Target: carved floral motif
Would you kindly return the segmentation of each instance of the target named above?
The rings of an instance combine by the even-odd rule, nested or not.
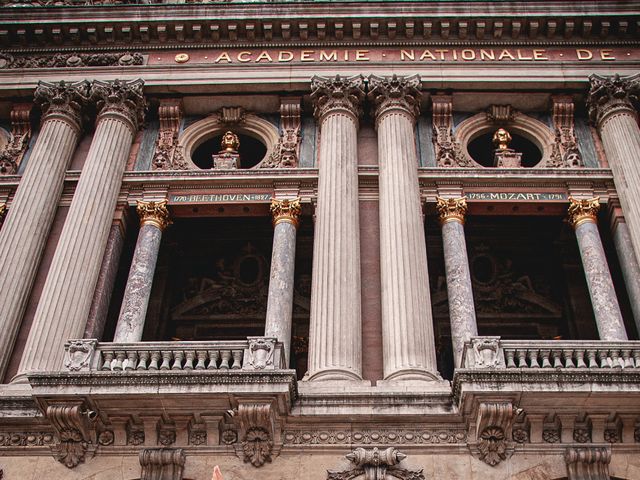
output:
[[[513,406],[510,402],[483,402],[479,404],[476,428],[477,446],[480,455],[480,459],[489,465],[495,466],[507,457],[507,440],[511,434],[512,425],[514,417],[515,410]]]
[[[299,218],[301,211],[300,198],[294,199],[284,199],[282,200],[272,199],[270,209],[273,219],[274,228],[279,222],[288,222],[297,227],[299,223]]]
[[[43,114],[42,121],[46,121],[48,117],[53,116],[66,118],[71,124],[79,130],[81,125],[81,110],[90,98],[90,83],[86,81],[71,83],[62,81],[57,83],[53,83],[41,81],[37,85],[34,95],[34,99],[35,103],[40,105]]]
[[[284,433],[285,444],[300,445],[327,445],[342,444],[383,445],[387,444],[408,445],[439,444],[451,444],[466,443],[467,436],[464,430],[458,430],[447,428],[437,429],[419,428],[409,429],[337,430],[289,430]]]
[[[390,77],[381,77],[374,75],[369,76],[369,89],[368,98],[374,103],[376,122],[380,119],[385,112],[392,110],[400,109],[409,115],[414,122],[420,113],[421,85],[420,76],[416,75],[404,77],[399,77],[395,74]]]
[[[39,431],[37,432],[0,432],[0,446],[7,447],[13,447],[17,446],[24,447],[32,447],[52,445],[55,441],[53,433]]]
[[[446,223],[450,221],[457,221],[460,223],[464,224],[464,219],[468,208],[466,201],[466,197],[456,198],[446,198],[437,197],[436,209],[437,209],[441,223]]]
[[[334,77],[327,77],[313,76],[311,87],[312,89],[311,98],[314,103],[314,115],[319,119],[331,112],[340,110],[348,112],[356,118],[360,117],[362,113],[362,103],[364,96],[364,86],[362,76],[343,77],[337,75]]]
[[[164,230],[167,226],[171,224],[170,217],[167,207],[167,200],[160,201],[137,201],[137,206],[136,210],[140,219],[140,224],[142,225],[149,224],[154,225],[161,230]]]
[[[144,56],[139,53],[134,53],[124,52],[122,53],[60,53],[53,55],[39,55],[17,56],[7,53],[0,53],[0,69],[22,69],[45,68],[66,68],[89,67],[121,66],[144,65]]]
[[[273,445],[274,414],[270,404],[241,404],[238,408],[238,413],[237,417],[240,424],[240,435],[241,441],[240,445],[244,462],[248,462],[257,467],[264,465],[264,463],[272,461]]]
[[[587,105],[589,112],[590,119],[595,123],[599,125],[609,114],[618,110],[631,112],[635,115],[635,107],[640,104],[640,73],[625,77],[621,77],[617,74],[610,77],[593,74],[589,77],[590,83],[590,88]]]
[[[115,80],[110,82],[96,80],[92,83],[91,90],[91,99],[96,102],[99,113],[98,120],[102,115],[117,113],[128,119],[134,132],[142,125],[146,108],[146,101],[143,94],[143,88],[144,82],[141,78],[136,80],[128,81]]]
[[[588,199],[576,199],[572,197],[569,197],[570,203],[568,210],[568,220],[571,226],[575,228],[586,222],[590,222],[597,223],[597,215],[600,207],[599,202],[599,197]]]
[[[82,405],[56,405],[47,407],[46,416],[56,431],[58,436],[58,441],[52,447],[55,458],[69,468],[73,468],[84,461],[89,445],[92,444],[91,431],[91,427],[89,423],[89,412],[83,409]]]

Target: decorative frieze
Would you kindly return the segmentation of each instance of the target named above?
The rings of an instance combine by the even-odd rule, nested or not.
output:
[[[463,154],[461,146],[455,139],[453,133],[453,116],[452,97],[447,95],[433,95],[432,101],[433,140],[437,165],[440,167],[469,167],[473,165],[471,161]]]
[[[568,448],[565,452],[564,458],[567,466],[568,480],[610,480],[608,467],[611,460],[611,452],[608,448],[594,447],[589,448]]]
[[[181,100],[177,99],[162,99],[158,108],[159,126],[159,131],[151,164],[153,170],[187,170],[189,167],[184,158],[183,152],[178,143],[178,138],[183,117],[183,105]]]
[[[141,445],[145,443],[145,434],[144,425],[141,423],[136,423],[130,418],[126,425],[125,429],[126,431],[127,445],[131,445],[136,446]]]
[[[27,69],[52,68],[106,67],[115,66],[126,66],[143,65],[145,62],[145,56],[140,53],[132,53],[128,52],[118,53],[81,53],[77,52],[71,53],[58,53],[54,55],[14,55],[4,52],[0,54],[0,70],[5,69]]]
[[[574,114],[575,106],[570,96],[552,96],[552,116],[555,133],[555,140],[551,157],[545,166],[550,167],[562,167],[573,168],[582,167],[583,163],[576,139],[574,128]]]
[[[343,112],[357,119],[363,114],[362,103],[364,96],[364,85],[362,76],[343,77],[337,75],[334,77],[325,77],[313,76],[311,84],[311,98],[314,103],[314,115],[319,120],[331,112]]]
[[[327,480],[349,480],[360,477],[364,478],[364,480],[377,480],[391,477],[402,480],[425,480],[422,470],[414,470],[403,468],[399,464],[408,457],[394,447],[390,447],[384,450],[379,450],[376,446],[372,449],[366,450],[363,448],[357,448],[345,456],[352,464],[352,468],[341,471],[335,471],[329,470]]]
[[[186,458],[183,449],[165,448],[152,448],[141,450],[139,454],[139,459],[142,469],[140,478],[143,480],[182,480],[183,476],[183,471]]]
[[[40,431],[4,431],[0,433],[0,447],[32,447],[49,446],[53,445],[56,440],[52,432]]]
[[[30,115],[33,104],[15,104],[12,109],[11,114],[11,136],[8,143],[0,154],[0,175],[11,175],[16,174],[21,161],[27,149],[29,141],[31,137],[31,128]]]
[[[434,428],[426,427],[422,428],[412,428],[350,429],[321,429],[311,428],[304,430],[286,430],[283,435],[285,445],[305,445],[309,446],[318,445],[386,445],[390,444],[401,445],[416,445],[465,444],[467,440],[467,435],[464,429],[448,427]]]

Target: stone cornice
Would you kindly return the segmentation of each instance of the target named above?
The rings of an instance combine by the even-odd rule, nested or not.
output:
[[[393,2],[303,2],[269,3],[269,9],[260,3],[185,4],[25,7],[0,7],[0,46],[19,47],[26,44],[41,45],[100,45],[106,43],[114,45],[216,42],[240,43],[258,41],[278,42],[311,41],[331,42],[368,41],[461,40],[467,43],[478,41],[537,41],[632,40],[638,32],[637,15],[640,6],[639,2],[568,2],[450,2],[446,3],[404,2],[401,10]]]

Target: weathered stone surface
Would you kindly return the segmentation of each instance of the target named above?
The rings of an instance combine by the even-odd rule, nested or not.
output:
[[[618,222],[613,233],[613,239],[617,254],[620,261],[620,265],[636,325],[637,331],[640,332],[640,268],[637,257],[635,253],[631,236],[630,230],[626,222]]]

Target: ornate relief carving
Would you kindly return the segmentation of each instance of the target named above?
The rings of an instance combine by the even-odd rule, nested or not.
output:
[[[196,423],[195,421],[191,421],[188,426],[189,436],[189,444],[195,446],[206,445],[207,441],[207,436],[206,425],[203,423]]]
[[[586,222],[597,223],[597,216],[600,206],[599,201],[599,197],[588,199],[576,199],[572,197],[569,197],[570,203],[568,210],[568,222],[574,229]]]
[[[593,74],[589,77],[590,83],[590,88],[587,105],[589,112],[590,120],[601,127],[611,113],[626,111],[636,116],[635,108],[640,104],[640,73],[625,77],[621,77],[617,74],[610,77]]]
[[[168,422],[163,421],[165,420],[160,420],[157,425],[158,437],[158,444],[165,446],[169,446],[175,443],[176,439],[176,427],[174,423]]]
[[[301,213],[300,198],[278,200],[273,198],[271,202],[270,211],[272,215],[274,227],[281,222],[287,222],[292,224],[297,228],[299,224],[299,217]]]
[[[0,228],[4,222],[6,216],[8,211],[6,203],[0,203]]]
[[[440,221],[443,224],[451,221],[455,221],[464,224],[464,219],[468,209],[466,201],[466,197],[456,198],[446,198],[436,197],[437,202],[436,207],[438,212]]]
[[[58,83],[52,83],[40,81],[37,86],[34,95],[34,99],[35,103],[40,105],[42,112],[42,122],[52,117],[63,118],[79,131],[81,126],[81,112],[83,107],[89,99],[90,95],[90,86],[89,82],[85,81],[70,83],[62,81]]]
[[[465,444],[467,437],[465,430],[460,429],[442,428],[438,429],[421,428],[411,429],[372,429],[354,430],[350,429],[340,430],[319,430],[315,429],[301,430],[289,430],[284,433],[285,444],[296,445],[351,445],[355,444],[370,445],[383,445],[387,444],[408,445],[453,444]]]
[[[142,468],[140,480],[182,480],[185,461],[185,455],[183,449],[163,448],[157,448],[153,449],[145,449],[139,452],[139,460]]]
[[[260,337],[247,337],[249,343],[247,351],[247,357],[244,362],[243,369],[248,370],[271,370],[275,369],[274,362],[274,357],[276,338]]]
[[[590,443],[592,440],[592,424],[590,418],[585,414],[584,414],[577,418],[574,425],[573,436],[574,441],[578,443]]]
[[[452,100],[451,96],[437,95],[432,97],[433,107],[433,137],[437,166],[442,167],[468,167],[473,166],[473,162],[464,155],[459,144],[454,138],[453,133]]]
[[[55,438],[52,432],[46,432],[39,431],[35,432],[0,432],[0,446],[5,447],[27,447],[50,446],[55,442]]]
[[[107,446],[112,445],[114,442],[115,438],[113,430],[104,430],[99,433],[98,438],[98,442],[100,445]]]
[[[500,337],[471,337],[471,343],[475,359],[474,368],[489,368],[504,367],[504,361],[500,347]]]
[[[510,402],[483,402],[479,404],[476,428],[477,447],[480,453],[480,459],[489,465],[495,466],[507,457],[507,441],[511,434],[512,425],[515,410],[513,406]]]
[[[57,405],[47,407],[46,416],[56,431],[58,436],[58,441],[52,447],[55,458],[69,468],[73,468],[80,463],[84,462],[87,451],[92,442],[92,430],[89,417],[95,417],[95,412],[87,412],[80,403],[75,405]]]
[[[543,422],[543,430],[542,434],[543,440],[547,443],[559,443],[561,440],[561,425],[560,420],[557,415],[552,415],[551,417],[547,417]]]
[[[166,206],[167,204],[167,200],[160,201],[137,201],[137,206],[136,210],[140,219],[141,226],[147,224],[153,225],[163,231],[167,226],[171,224],[169,211]]]
[[[311,98],[314,104],[314,115],[318,120],[330,113],[342,111],[350,114],[357,119],[362,115],[362,102],[365,95],[363,90],[364,86],[362,76],[343,77],[337,75],[334,77],[327,77],[313,76],[311,83]]]
[[[152,160],[152,170],[186,170],[189,168],[188,164],[185,160],[182,150],[178,144],[178,138],[183,116],[183,110],[182,101],[177,99],[162,99],[158,111],[160,126],[154,154]]]
[[[421,86],[420,76],[416,75],[404,77],[399,77],[395,74],[390,77],[381,77],[374,75],[369,76],[369,90],[368,97],[374,105],[374,113],[376,120],[376,125],[386,112],[394,110],[401,110],[415,121],[420,112]]]
[[[97,339],[81,339],[79,340],[70,340],[65,347],[66,356],[64,366],[70,371],[90,371],[90,363],[96,348],[97,343]]]
[[[64,68],[121,66],[144,65],[144,56],[139,53],[83,53],[75,52],[73,53],[60,53],[53,55],[40,55],[16,56],[6,53],[0,53],[0,69],[23,69],[46,68]]]
[[[513,121],[515,118],[516,112],[511,105],[507,104],[508,105],[491,105],[489,109],[487,110],[486,115],[487,120],[493,123],[503,125]]]
[[[560,167],[575,168],[583,166],[581,155],[579,151],[577,141],[574,130],[574,111],[575,107],[571,97],[565,96],[552,96],[553,106],[553,121],[555,132],[555,141],[553,151],[550,159],[545,166],[550,167]]]
[[[363,448],[357,448],[345,456],[353,465],[351,469],[342,471],[328,471],[327,480],[348,480],[363,476],[365,480],[376,480],[388,478],[390,476],[402,480],[425,480],[422,470],[412,470],[400,467],[398,464],[408,457],[399,451],[394,447],[390,447],[384,450],[380,450],[377,448],[366,450]]]
[[[144,444],[145,440],[145,433],[143,424],[138,424],[130,420],[128,421],[126,426],[127,442],[128,445],[133,445],[135,446]]]
[[[0,175],[11,175],[16,174],[21,161],[27,149],[29,141],[31,137],[31,130],[30,115],[33,104],[15,104],[11,112],[11,137],[4,150],[0,154]]]
[[[141,78],[136,80],[128,81],[116,80],[109,82],[94,80],[91,87],[91,99],[96,102],[99,113],[98,122],[103,115],[116,113],[126,118],[130,123],[131,128],[134,133],[142,124],[146,108],[146,101],[143,94],[144,81]]]
[[[260,467],[266,462],[272,462],[274,422],[272,409],[270,404],[241,404],[238,408],[238,415],[240,426],[240,434],[242,453],[244,462],[249,462],[256,467]]]
[[[520,412],[516,417],[514,421],[512,432],[512,437],[514,441],[521,444],[530,442],[530,424],[529,420],[524,412]]]
[[[300,98],[294,99],[284,99],[280,106],[281,120],[281,124],[280,139],[271,154],[265,161],[260,164],[260,168],[290,168],[297,167],[299,159],[301,120],[301,113]]]
[[[605,448],[568,448],[565,452],[564,458],[567,466],[568,480],[582,480],[586,479],[593,480],[608,480],[610,479],[608,466],[611,460],[611,453],[609,449]]]

